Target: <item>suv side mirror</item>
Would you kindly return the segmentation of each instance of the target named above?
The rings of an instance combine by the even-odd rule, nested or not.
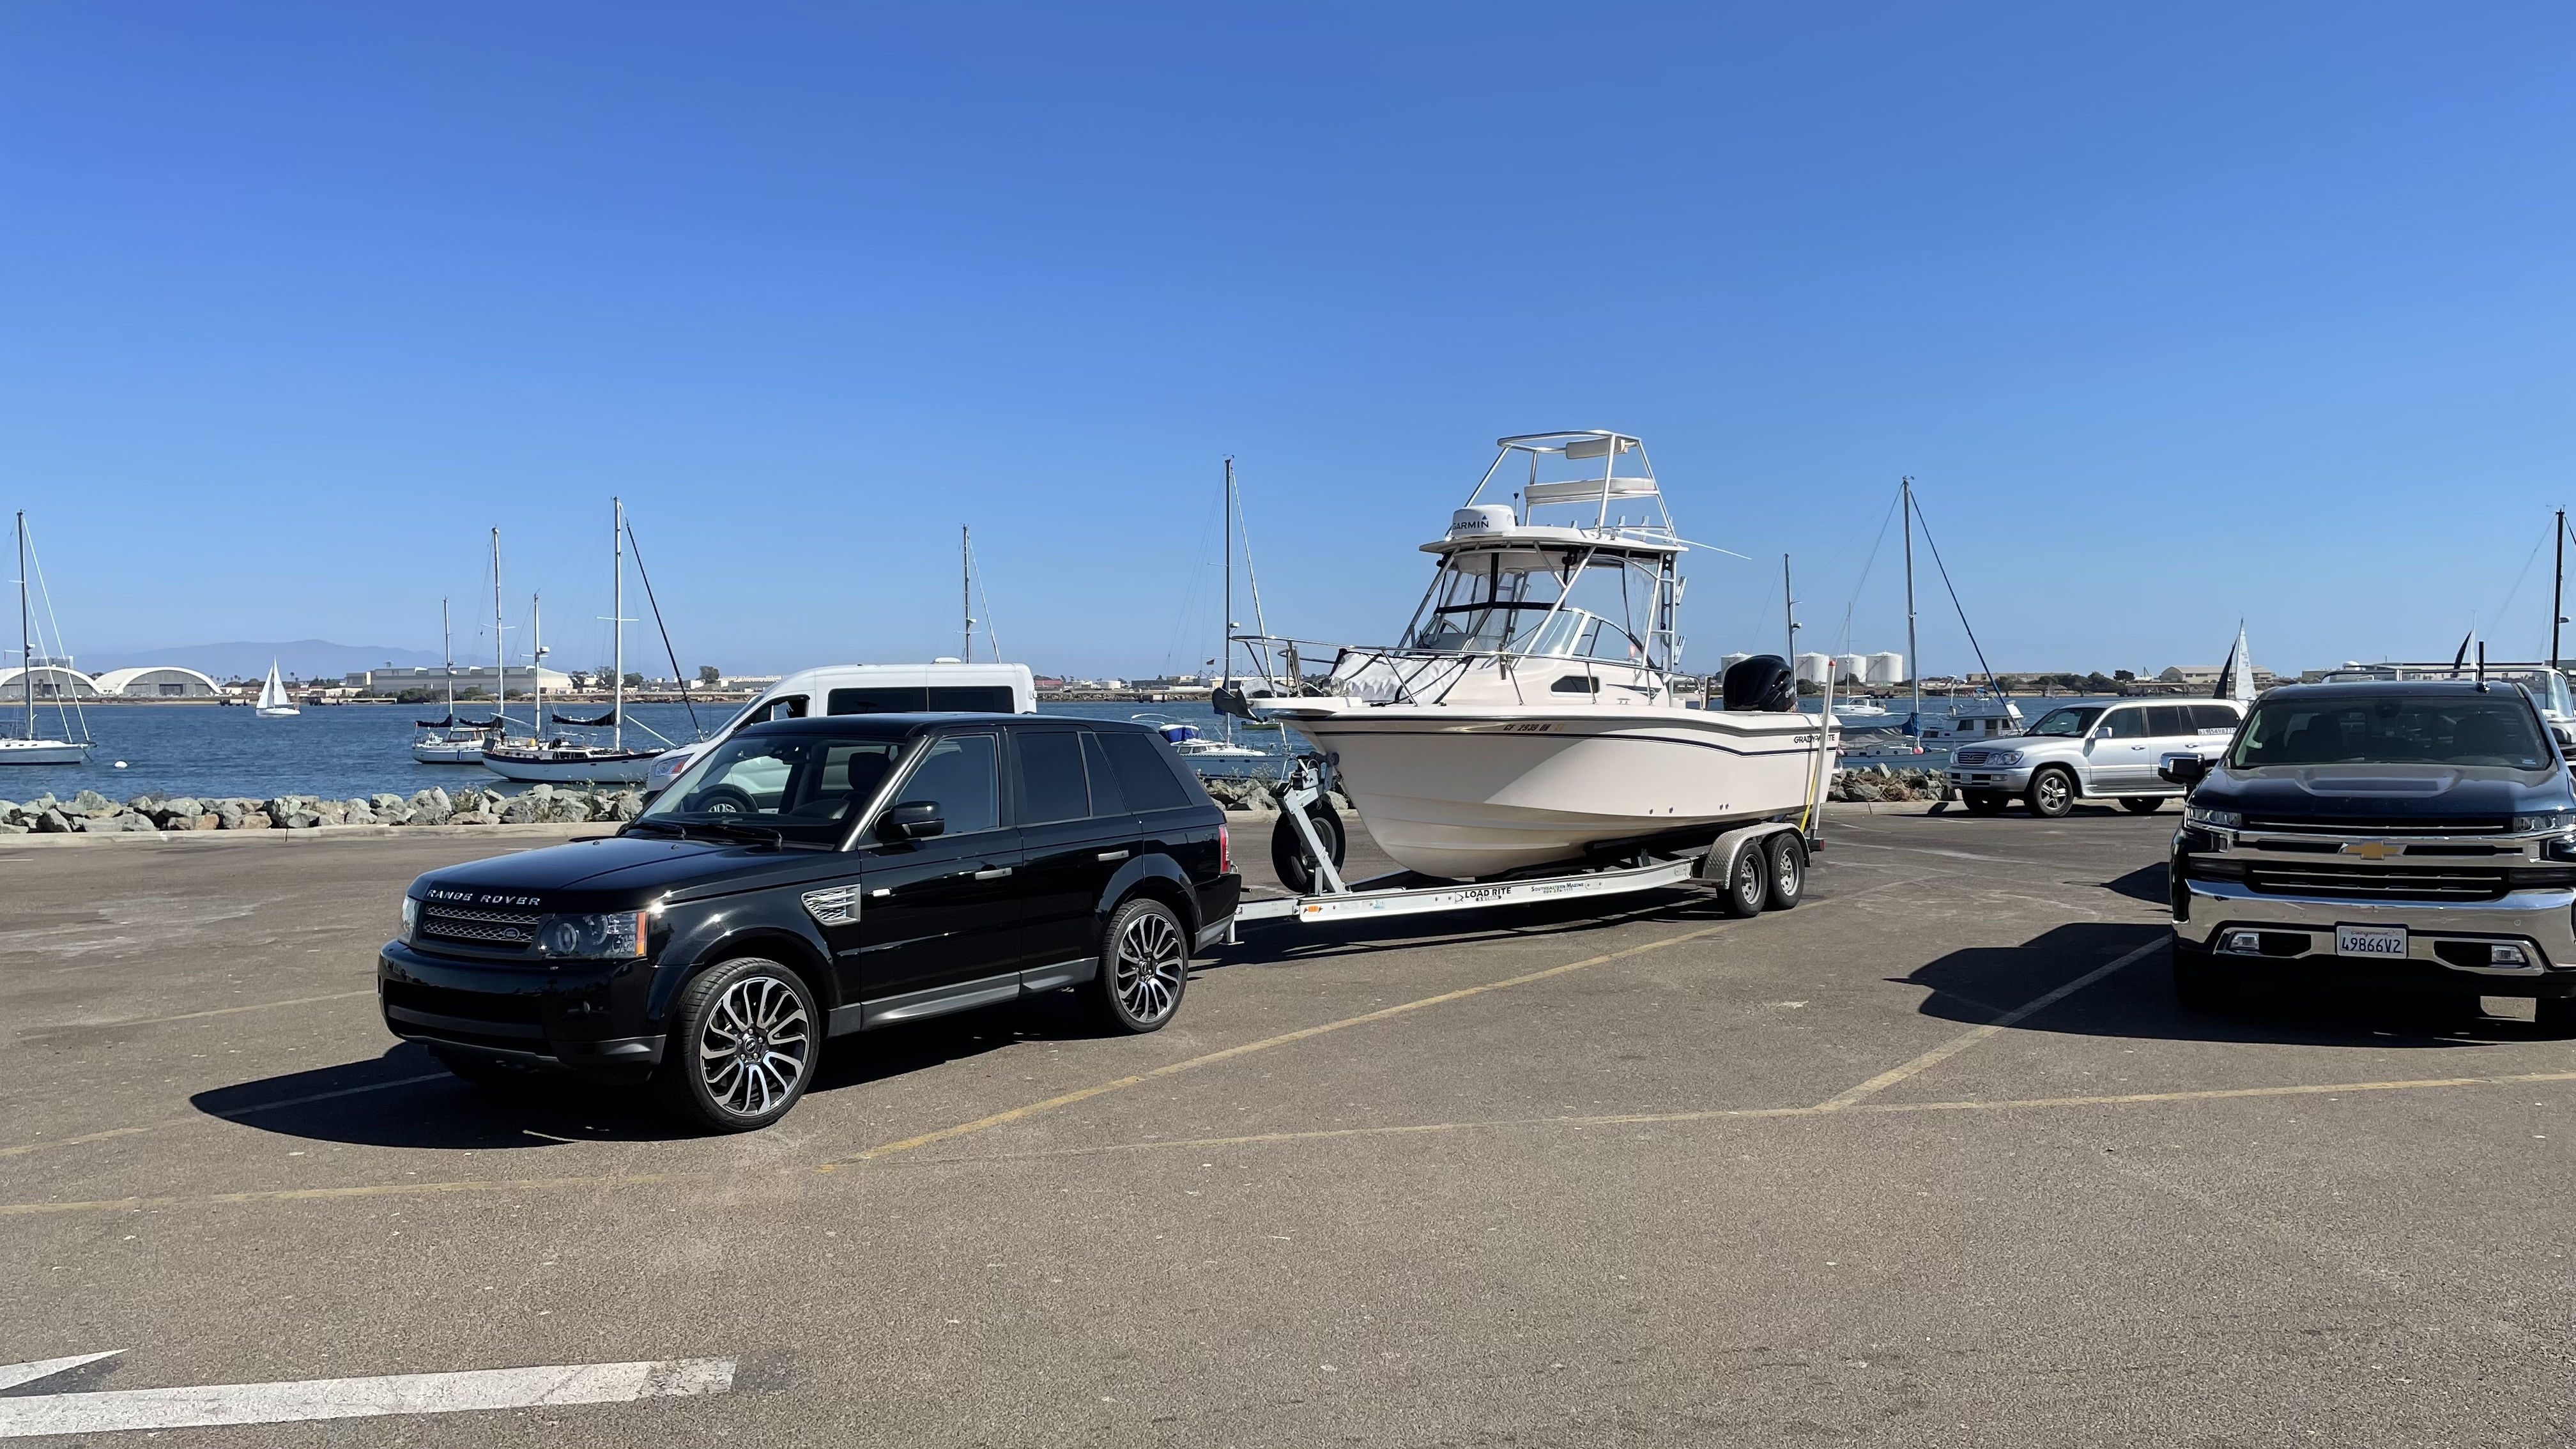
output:
[[[879,816],[876,825],[876,834],[881,841],[890,844],[907,843],[944,834],[944,822],[934,801],[911,801],[892,806]]]
[[[2177,753],[2163,756],[2157,771],[2159,777],[2170,783],[2189,788],[2195,787],[2205,779],[2209,772],[2209,761],[2195,754]]]

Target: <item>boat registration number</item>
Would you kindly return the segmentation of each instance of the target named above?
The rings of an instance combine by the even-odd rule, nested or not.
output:
[[[2407,928],[2337,924],[2335,931],[2336,952],[2339,956],[2402,959],[2409,954],[2409,937]]]

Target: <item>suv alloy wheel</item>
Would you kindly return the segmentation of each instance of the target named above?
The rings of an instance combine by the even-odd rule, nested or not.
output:
[[[721,1133],[762,1129],[784,1116],[803,1095],[820,1053],[819,1013],[809,990],[798,975],[776,961],[744,957],[720,965],[687,982],[674,1006],[672,1026],[654,1083],[667,1103],[684,1117]]]
[[[2050,819],[2062,818],[2072,810],[2075,793],[2073,777],[2063,768],[2055,766],[2041,768],[2033,777],[2026,793],[2026,801],[2033,814]]]
[[[1105,931],[1101,962],[1090,992],[1093,1014],[1105,1025],[1123,1033],[1140,1034],[1158,1030],[1174,1017],[1186,988],[1189,966],[1188,932],[1171,907],[1148,896],[1129,899],[1112,915]]]

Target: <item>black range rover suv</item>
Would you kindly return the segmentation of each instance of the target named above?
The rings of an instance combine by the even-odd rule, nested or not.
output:
[[[696,763],[615,836],[463,864],[421,876],[405,895],[403,935],[379,953],[380,1001],[387,1025],[471,1082],[506,1084],[551,1068],[653,1086],[682,1115],[719,1131],[755,1130],[783,1117],[810,1083],[824,1038],[1070,987],[1109,1029],[1139,1034],[1161,1028],[1179,1008],[1193,951],[1224,935],[1240,895],[1222,815],[1170,748],[1145,726],[1024,716],[911,714],[793,719],[744,728]]]

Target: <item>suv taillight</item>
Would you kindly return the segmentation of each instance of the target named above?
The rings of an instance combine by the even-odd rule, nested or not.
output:
[[[1219,829],[1220,874],[1231,874],[1233,870],[1231,859],[1230,832],[1227,826],[1221,822]]]

